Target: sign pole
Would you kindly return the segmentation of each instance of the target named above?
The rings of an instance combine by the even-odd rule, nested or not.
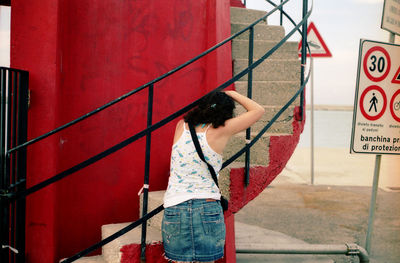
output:
[[[378,186],[380,169],[381,159],[382,155],[378,154],[380,155],[376,155],[375,165],[373,182],[371,198],[369,216],[368,222],[368,226],[366,238],[366,249],[369,255],[372,252],[370,251],[371,245],[371,239],[373,228],[373,224],[375,213],[376,201]]]
[[[311,179],[311,185],[314,185],[314,67],[313,58],[312,56],[310,57],[311,61],[311,85],[310,89],[311,101],[311,121],[310,119],[311,125],[310,124],[311,133]]]
[[[311,97],[311,112],[310,125],[311,133],[310,144],[311,151],[310,155],[311,159],[310,169],[311,177],[311,185],[314,185],[314,175],[315,169],[314,160],[315,162],[314,153],[314,68],[313,57],[332,57],[332,55],[313,22],[311,22],[307,28],[307,42],[310,48],[311,54],[307,54],[307,57],[310,57],[311,63],[310,73],[311,75],[310,91]],[[298,48],[300,52],[302,45],[302,41],[300,41]],[[302,53],[299,53],[300,58]]]
[[[373,228],[373,223],[375,214],[376,200],[379,181],[380,168],[382,155],[378,154],[376,156],[374,174],[372,190],[370,207],[368,223],[368,226],[366,238],[366,249],[369,255],[370,253],[371,255],[371,239]],[[395,38],[395,34],[390,32],[389,39],[389,43],[394,43]]]
[[[393,43],[394,45],[395,39],[395,34],[391,32],[389,32],[390,36],[389,34],[389,43]]]

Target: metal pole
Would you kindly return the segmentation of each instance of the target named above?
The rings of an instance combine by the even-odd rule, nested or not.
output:
[[[148,206],[148,199],[149,177],[150,170],[151,136],[151,132],[146,135],[146,142],[145,165],[145,172],[143,190],[143,199],[142,216],[145,216],[147,214]],[[147,88],[149,89],[148,98],[148,104],[147,123],[147,127],[152,125],[153,101],[153,83]],[[146,254],[145,256],[146,247],[147,221],[144,221],[142,225],[141,246],[141,262],[146,262]]]
[[[302,26],[302,37],[301,58],[301,85],[303,85],[305,80],[304,76],[306,60],[306,53],[307,33],[307,19]],[[301,120],[303,120],[304,114],[304,90],[301,94],[300,99],[300,110]],[[307,14],[308,5],[308,1],[307,0],[303,0],[303,5],[302,16],[303,20],[304,18]]]
[[[311,61],[311,82],[310,86],[311,104],[311,117],[310,121],[311,125],[310,127],[311,131],[311,185],[314,185],[314,67],[313,58],[312,56],[310,57]]]
[[[253,55],[254,35],[254,27],[249,28],[249,46],[248,63],[249,67],[253,62]],[[250,149],[247,149],[245,156],[245,186],[248,186],[250,181],[249,177],[250,161]],[[252,70],[251,68],[248,74],[248,87],[247,94],[248,98],[252,99]],[[251,129],[249,128],[247,129],[246,130],[246,144],[250,141],[251,135]]]
[[[375,212],[376,200],[377,192],[378,188],[379,176],[381,160],[381,155],[376,155],[375,166],[373,182],[371,198],[370,209],[369,213],[368,226],[366,238],[366,249],[369,254],[372,252],[370,250],[371,246],[371,239],[373,228],[373,224]]]
[[[395,39],[395,34],[390,32],[389,31],[390,36],[389,34],[389,43],[393,43],[394,45]]]
[[[382,155],[376,155],[375,166],[373,182],[371,200],[369,215],[368,226],[366,240],[366,249],[370,255],[371,243],[371,239],[373,228],[373,224],[375,212],[376,200],[379,178],[381,159]],[[389,39],[389,43],[394,43],[395,39],[395,34],[390,32]]]
[[[23,143],[27,141],[27,121],[28,102],[29,76],[28,72],[20,72],[19,75],[20,75],[18,87],[18,140],[17,144]],[[17,210],[16,213],[16,223],[17,227],[16,232],[16,247],[19,252],[17,255],[17,262],[21,263],[25,262],[25,223],[26,199],[21,199],[16,201]],[[18,182],[23,182],[18,185],[17,189],[18,191],[26,189],[26,152],[26,148],[21,150],[17,153],[18,173]]]
[[[0,73],[1,100],[0,117],[0,127],[1,131],[0,138],[0,171],[1,175],[0,180],[0,190],[5,190],[8,186],[6,183],[6,177],[7,175],[5,165],[6,167],[7,159],[6,150],[7,152],[6,143],[6,104],[7,106],[6,97],[6,70],[1,68]],[[1,221],[0,230],[0,240],[1,244],[8,244],[8,221],[9,217],[8,212],[8,202],[2,197],[0,200],[0,223]],[[0,262],[8,262],[8,250],[0,248]]]
[[[264,244],[262,248],[237,249],[235,253],[242,254],[282,254],[291,255],[295,254],[306,255],[337,255],[358,256],[360,260],[360,263],[369,263],[369,256],[365,249],[361,247],[356,244],[342,244],[338,245],[332,244],[327,245],[323,244],[276,244],[270,245]]]

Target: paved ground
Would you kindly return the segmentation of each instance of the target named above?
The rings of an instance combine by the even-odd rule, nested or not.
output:
[[[277,238],[276,232],[288,236],[287,241],[291,238],[313,244],[333,244],[356,243],[365,247],[365,243],[371,194],[371,187],[358,185],[357,176],[353,176],[352,183],[348,183],[348,177],[344,185],[318,185],[310,186],[287,170],[278,179],[255,199],[235,215],[236,222],[258,227],[258,230],[244,227],[247,232],[253,232],[261,237],[261,229],[272,231],[272,234],[266,235],[258,243],[274,242]],[[392,191],[385,191],[380,189],[378,193],[374,227],[370,258],[372,263],[395,263],[400,262],[400,192]],[[269,255],[248,256],[238,255],[237,262],[326,262],[322,260],[314,260],[310,258],[301,260],[301,256],[287,260],[279,259]],[[342,256],[329,256],[325,258],[332,259],[336,262],[358,262],[358,258],[354,258]],[[320,178],[324,174],[318,174]]]

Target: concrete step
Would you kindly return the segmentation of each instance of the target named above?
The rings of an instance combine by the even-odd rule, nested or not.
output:
[[[122,236],[107,244],[102,248],[102,253],[104,260],[108,263],[117,263],[121,262],[122,252],[120,251],[122,247],[126,245],[137,244],[141,244],[141,227],[137,227]],[[131,223],[120,223],[118,224],[110,224],[102,226],[102,240],[109,236],[120,230]],[[147,227],[147,238],[146,243],[148,244],[160,242],[162,241],[161,230],[151,227]]]
[[[289,108],[284,111],[281,115],[267,131],[268,133],[287,134],[292,134],[293,130],[292,125],[294,113],[294,106],[290,106]],[[257,132],[263,129],[271,120],[275,116],[277,112],[281,110],[282,106],[267,106],[263,105],[265,112],[261,119],[251,126],[251,132]],[[246,110],[241,106],[239,104],[236,110],[237,114],[242,114]]]
[[[165,191],[151,191],[153,192],[149,192],[148,205],[148,212],[152,211],[158,207],[162,204],[163,204],[163,199]],[[162,220],[164,211],[161,211],[161,212],[154,216],[150,219],[147,221],[147,225],[157,229],[161,229]],[[140,196],[140,217],[142,217],[142,213],[143,195],[142,193]]]
[[[275,51],[269,58],[292,59],[298,59],[298,42],[285,42],[282,46]],[[248,59],[249,54],[249,40],[237,39],[232,40],[232,49],[233,59]],[[255,40],[253,46],[253,59],[257,59],[263,56],[263,55],[274,47],[275,47],[278,42],[277,41]]]
[[[231,7],[230,9],[230,13],[231,23],[244,23],[251,24],[265,15],[266,15],[267,12],[265,11],[249,9],[245,8]],[[259,23],[267,24],[265,23],[267,23],[264,19],[264,21]]]
[[[222,170],[219,173],[219,186],[221,193],[227,200],[231,200],[231,188],[230,190],[231,182],[231,169],[234,168],[244,168],[246,163],[238,161],[234,161],[234,162],[230,164]]]
[[[253,81],[252,86],[252,97],[256,99],[257,102],[263,105],[278,106],[286,104],[294,95],[300,87],[300,79],[296,81]],[[247,89],[248,81],[236,81],[235,84],[236,91],[243,95],[247,95]],[[295,105],[300,105],[300,96],[294,102]]]
[[[107,260],[106,262],[102,255],[97,255],[99,256],[85,257],[84,257],[74,261],[74,262],[79,263],[107,263]],[[60,261],[61,263],[62,261],[62,260]],[[66,259],[62,259],[64,260]]]
[[[251,159],[251,165],[258,165],[267,166],[269,162],[269,135],[260,138],[255,145],[254,144],[250,151]],[[223,154],[225,160],[229,159],[232,156],[245,146],[246,143],[245,134],[244,132],[235,135],[231,138],[226,147]],[[243,154],[235,161],[240,162],[245,162],[245,154]],[[253,138],[257,134],[252,134],[251,138]]]
[[[258,81],[294,81],[300,79],[300,60],[285,60],[271,59],[267,59],[253,70],[253,80]],[[236,59],[234,62],[234,74],[236,74],[248,67],[248,59]],[[247,74],[239,80],[247,80]]]
[[[280,41],[285,35],[284,28],[281,26],[276,26],[261,24],[257,24],[254,28],[254,40]],[[250,24],[247,23],[231,23],[231,33],[232,35],[240,31],[245,28]],[[236,39],[241,39],[248,40],[249,38],[249,32],[247,29],[247,31],[238,36]]]
[[[86,257],[84,257],[76,260],[73,262],[80,263],[107,263],[107,261],[105,261],[102,255],[98,255],[100,256]],[[66,258],[63,259],[59,261],[62,262],[64,261],[62,260],[66,260]]]

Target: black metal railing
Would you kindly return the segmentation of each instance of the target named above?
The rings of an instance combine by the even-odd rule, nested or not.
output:
[[[26,149],[10,154],[7,153],[9,149],[23,143],[27,140],[27,120],[28,98],[28,72],[15,69],[0,67],[1,106],[0,111],[0,128],[1,132],[0,139],[0,165],[1,169],[0,188],[0,194],[4,195],[10,192],[25,190],[26,172]],[[25,199],[13,200],[6,200],[2,198],[0,201],[0,218],[1,222],[0,229],[0,237],[1,243],[0,258],[4,263],[3,259],[8,258],[12,262],[23,262],[24,258],[25,236]]]
[[[197,56],[174,69],[151,81],[96,109],[70,122],[40,136],[23,143],[19,142],[5,150],[5,156],[10,156],[17,153],[24,152],[27,146],[42,140],[95,114],[117,103],[142,90],[148,88],[148,107],[147,128],[102,152],[27,189],[16,188],[12,191],[6,191],[1,194],[1,202],[5,202],[9,203],[21,201],[27,196],[76,172],[96,162],[121,149],[133,142],[145,136],[146,136],[146,158],[145,165],[143,207],[142,213],[143,217],[124,228],[111,236],[65,260],[63,262],[72,262],[110,242],[137,226],[142,224],[142,258],[144,254],[146,235],[146,226],[145,222],[164,208],[161,206],[150,212],[147,212],[147,201],[148,191],[150,154],[151,136],[152,132],[156,130],[198,105],[201,98],[175,112],[157,123],[152,124],[153,96],[153,90],[157,87],[157,83],[194,62],[210,53],[234,39],[245,32],[250,31],[249,47],[253,46],[254,38],[252,33],[256,25],[278,10],[283,12],[283,6],[290,0],[284,0],[270,11],[247,27]],[[312,9],[308,10],[308,0],[303,0],[303,19],[283,38],[275,46],[256,61],[250,63],[250,56],[252,59],[252,51],[249,49],[249,66],[226,82],[213,90],[223,90],[244,76],[252,74],[252,70],[258,66],[269,57],[291,37],[296,31],[300,31],[300,27],[303,27],[303,40],[306,40],[306,31],[307,20],[311,13]],[[295,100],[299,95],[303,94],[304,87],[309,78],[309,74],[305,79],[304,74],[306,51],[306,46],[307,42],[303,41],[302,51],[301,84],[299,89],[293,96],[258,134],[238,152],[223,164],[223,169],[252,147],[280,116]],[[251,81],[249,81],[249,90],[251,95]],[[302,99],[300,109],[304,107]],[[248,174],[249,164],[246,169]]]

